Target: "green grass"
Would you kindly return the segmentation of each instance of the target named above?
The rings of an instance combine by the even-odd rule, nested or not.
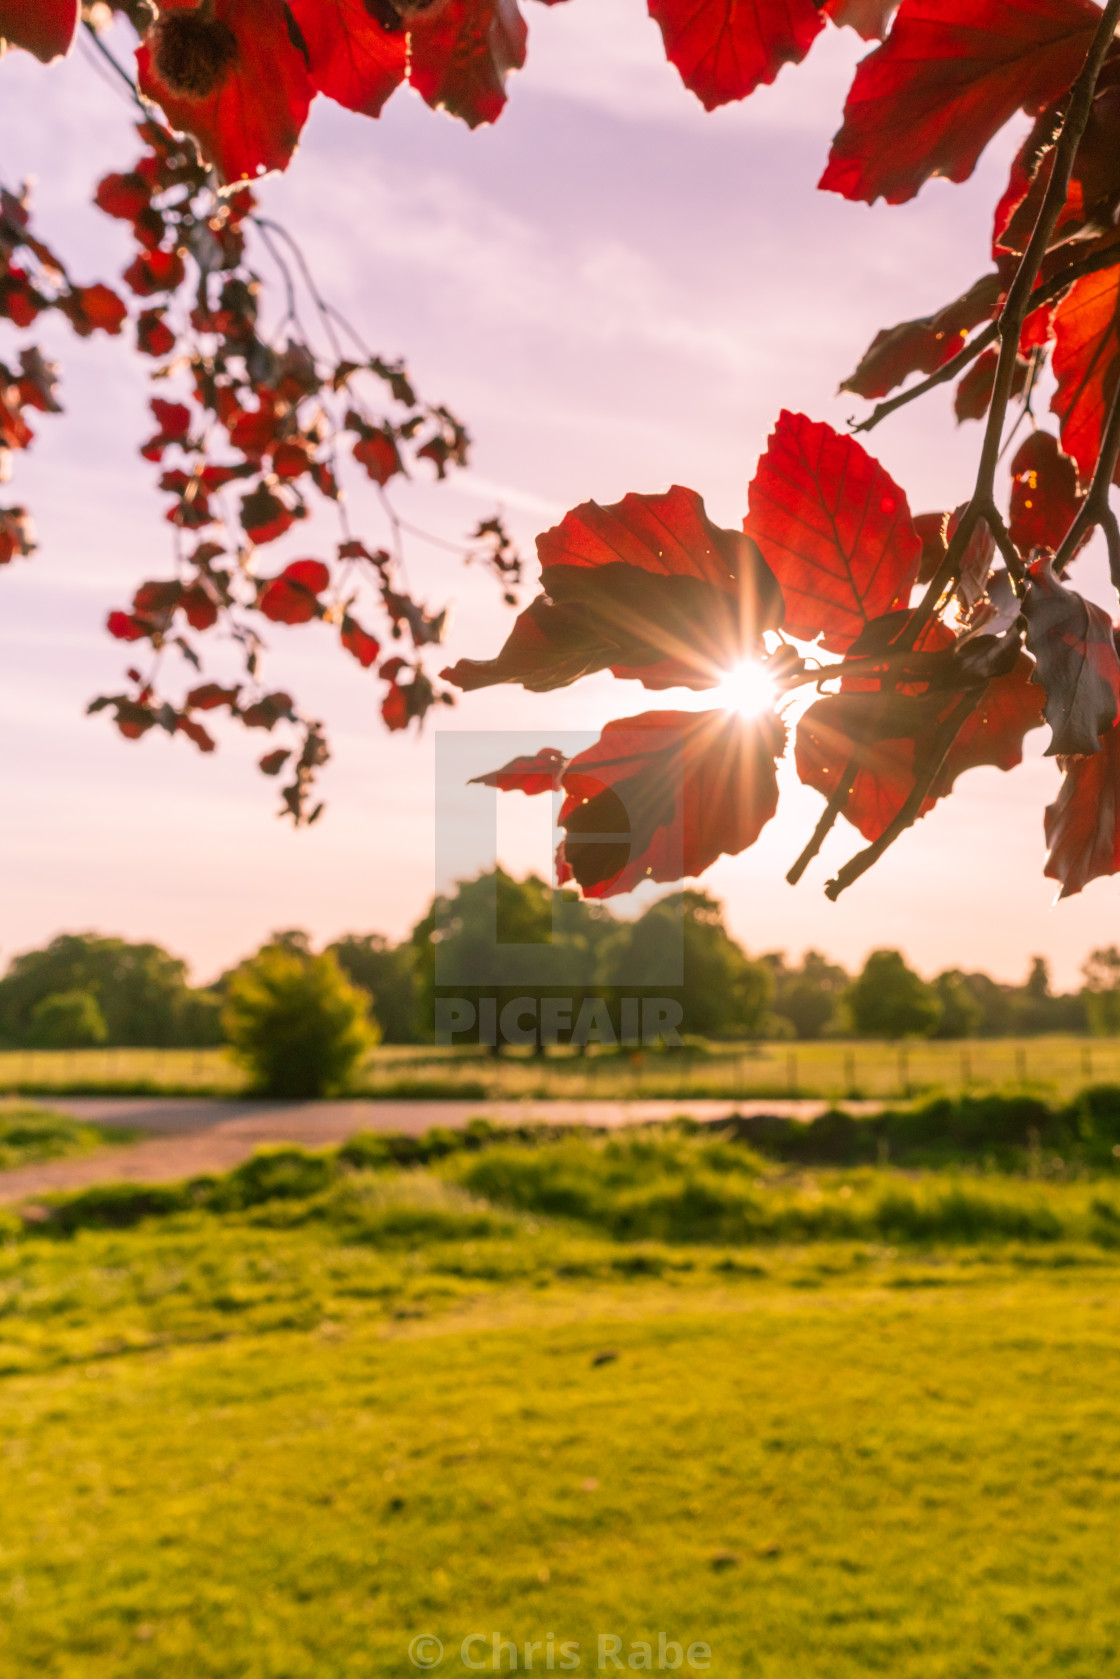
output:
[[[681,1053],[600,1054],[583,1057],[560,1051],[541,1059],[515,1053],[497,1060],[477,1051],[426,1046],[384,1046],[371,1056],[361,1082],[362,1095],[403,1099],[514,1100],[521,1099],[736,1098],[795,1095],[835,1098],[850,1096],[889,1100],[926,1093],[1021,1089],[1063,1101],[1091,1082],[1120,1082],[1120,1039],[1087,1039],[1067,1035],[1020,1039],[890,1044],[837,1041],[807,1043],[697,1044]],[[238,1095],[246,1089],[245,1077],[223,1050],[0,1051],[0,1089],[34,1094],[96,1092]]]
[[[34,1107],[0,1104],[0,1171],[50,1160],[88,1153],[107,1144],[119,1144],[135,1141],[142,1133],[123,1127],[108,1127],[78,1122],[65,1115]]]
[[[1120,1257],[1082,1238],[1090,1197],[1116,1198],[1111,1184],[972,1179],[972,1191],[1057,1211],[1065,1232],[1021,1241],[989,1230],[984,1241],[653,1242],[611,1240],[585,1216],[558,1220],[481,1201],[462,1180],[510,1159],[505,1147],[449,1154],[425,1167],[336,1171],[336,1158],[280,1150],[204,1187],[211,1200],[118,1229],[35,1227],[0,1247],[0,1673],[62,1679],[336,1679],[409,1673],[409,1640],[432,1633],[448,1648],[441,1673],[465,1675],[458,1648],[468,1633],[579,1642],[582,1672],[596,1672],[596,1639],[706,1641],[714,1674],[779,1679],[972,1679],[979,1674],[1100,1679],[1120,1654],[1120,1611],[1113,1587],[1120,1458]],[[732,1192],[765,1183],[784,1204],[848,1205],[858,1195],[953,1193],[935,1174],[783,1172],[742,1148],[733,1166],[710,1138],[656,1139],[638,1133],[615,1148],[590,1138],[520,1150],[524,1160],[554,1159],[559,1180],[598,1181],[608,1211],[639,1190],[705,1173]]]

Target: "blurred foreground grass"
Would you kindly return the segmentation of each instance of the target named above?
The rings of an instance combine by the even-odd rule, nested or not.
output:
[[[488,1100],[548,1099],[735,1098],[778,1096],[859,1097],[889,1099],[938,1091],[1029,1089],[1064,1100],[1092,1082],[1120,1082],[1120,1040],[1056,1035],[1023,1039],[909,1042],[902,1044],[844,1041],[733,1044],[697,1042],[683,1051],[577,1055],[563,1050],[539,1058],[519,1052],[496,1059],[478,1050],[429,1046],[382,1046],[369,1059],[356,1094],[389,1098]],[[245,1092],[245,1077],[225,1050],[104,1050],[0,1052],[0,1092],[121,1091],[235,1095]]]
[[[440,1673],[465,1674],[460,1642],[472,1632],[525,1643],[575,1640],[582,1672],[598,1672],[598,1635],[636,1641],[710,1644],[712,1674],[787,1679],[970,1679],[979,1674],[1094,1678],[1115,1668],[1120,1644],[1114,1561],[1119,1462],[1120,1184],[1111,1170],[1062,1183],[988,1173],[788,1169],[718,1137],[638,1132],[461,1149],[407,1171],[379,1160],[377,1138],[335,1156],[275,1150],[120,1229],[145,1210],[135,1187],[69,1198],[69,1219],[8,1224],[0,1275],[0,1671],[62,1679],[308,1679],[408,1674],[410,1640],[431,1633],[446,1646]],[[708,1240],[611,1239],[623,1229],[709,1236]],[[489,1641],[468,1648],[492,1669]]]

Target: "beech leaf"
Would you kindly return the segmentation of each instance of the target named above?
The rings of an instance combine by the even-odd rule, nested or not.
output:
[[[903,0],[886,41],[859,64],[820,186],[853,200],[905,202],[933,175],[959,182],[969,178],[990,138],[1023,106],[1035,112],[1063,93],[1072,83],[1086,55],[1101,13],[1091,0]]]
[[[349,109],[370,117],[377,117],[389,97],[406,77],[407,39],[404,29],[386,30],[365,0],[287,0],[307,51],[309,75],[315,89]]]
[[[1103,609],[1063,584],[1054,574],[1052,558],[1046,556],[1032,564],[1021,609],[1027,623],[1027,645],[1037,661],[1036,681],[1046,690],[1045,716],[1053,734],[1046,755],[1096,754],[1100,749],[1099,737],[1116,721],[1120,704],[1120,659],[1117,654],[1112,623]]]
[[[562,776],[566,797],[558,819],[566,834],[557,856],[559,883],[575,878],[586,897],[603,898],[628,892],[646,880],[666,882],[700,874],[722,854],[735,855],[753,843],[778,806],[776,759],[784,748],[785,730],[773,716],[746,719],[726,711],[652,712],[608,723],[595,745],[571,759]]]
[[[1012,480],[1009,516],[1009,534],[1022,555],[1028,558],[1036,547],[1056,551],[1060,546],[1080,508],[1076,465],[1048,432],[1036,431],[1030,434],[1019,447],[1011,463]]]
[[[707,111],[748,96],[759,85],[772,83],[784,64],[801,62],[824,25],[815,0],[648,0],[649,12],[661,29],[668,60],[677,68],[686,87],[698,97]]]
[[[923,548],[903,491],[853,437],[839,435],[831,426],[783,410],[750,488],[746,530],[755,539],[781,588],[786,607],[785,629],[803,641],[823,636],[825,647],[843,652],[870,619],[908,605]]]
[[[498,770],[473,778],[469,784],[480,784],[506,791],[520,791],[530,796],[560,789],[562,772],[567,761],[564,754],[553,748],[542,748],[536,754],[518,756]]]
[[[80,0],[0,0],[0,41],[28,51],[45,64],[68,53],[73,42],[80,19]]]
[[[1045,837],[1050,850],[1043,873],[1061,883],[1060,899],[1079,893],[1093,879],[1120,873],[1120,727],[1112,727],[1102,737],[1099,750],[1092,755],[1067,757],[1059,761],[1065,775],[1057,799],[1045,811]]]
[[[1050,406],[1059,417],[1063,450],[1076,462],[1081,485],[1089,484],[1099,454],[1105,420],[1120,371],[1120,265],[1078,279],[1053,313],[1055,340],[1051,365],[1058,384]]]

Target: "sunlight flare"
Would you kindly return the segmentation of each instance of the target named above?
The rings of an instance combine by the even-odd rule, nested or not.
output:
[[[753,718],[773,709],[777,696],[777,687],[763,665],[756,660],[749,659],[740,662],[727,673],[716,690],[716,697],[726,709],[737,711],[743,718]]]

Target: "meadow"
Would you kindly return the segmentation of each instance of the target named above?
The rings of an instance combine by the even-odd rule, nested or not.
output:
[[[893,1100],[938,1091],[1023,1089],[1064,1100],[1093,1082],[1120,1082],[1120,1039],[1052,1035],[1018,1039],[912,1040],[899,1044],[845,1040],[806,1042],[719,1043],[698,1040],[677,1052],[591,1053],[583,1057],[561,1049],[540,1057],[509,1051],[496,1059],[477,1049],[383,1045],[368,1058],[356,1090],[371,1097],[474,1100],[768,1097],[791,1096]],[[0,1092],[121,1091],[235,1095],[245,1091],[245,1077],[225,1050],[106,1049],[65,1051],[0,1051]]]
[[[101,1189],[4,1217],[0,1291],[0,1671],[76,1679],[306,1679],[408,1673],[413,1639],[439,1639],[444,1673],[468,1672],[462,1653],[492,1672],[494,1633],[547,1669],[550,1640],[585,1672],[614,1672],[611,1649],[657,1667],[659,1634],[682,1671],[783,1679],[967,1679],[986,1674],[1100,1676],[1120,1653],[1120,1611],[1113,1588],[1120,1450],[1120,1169],[1069,1166],[1041,1177],[958,1165],[941,1171],[792,1165],[711,1130],[496,1137],[479,1125],[468,1139],[359,1139],[330,1154],[274,1149],[226,1176],[159,1191]]]

